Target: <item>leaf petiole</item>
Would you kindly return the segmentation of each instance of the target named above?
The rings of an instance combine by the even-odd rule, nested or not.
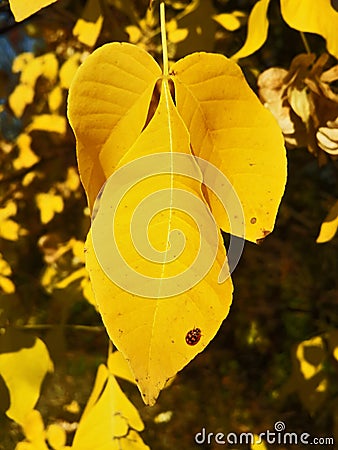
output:
[[[169,75],[168,65],[168,61],[167,40],[166,34],[165,9],[165,1],[161,0],[160,5],[160,15],[161,37],[162,44],[163,66],[163,74],[165,78]]]

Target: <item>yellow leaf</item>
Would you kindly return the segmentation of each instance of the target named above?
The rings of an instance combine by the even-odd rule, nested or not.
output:
[[[55,2],[57,0],[34,0],[34,2],[23,0],[9,0],[10,6],[13,14],[17,22],[21,21],[30,16],[41,9]]]
[[[125,27],[125,30],[129,36],[129,42],[133,44],[135,44],[140,41],[140,40],[142,37],[142,32],[138,26],[133,25],[129,25]]]
[[[17,118],[21,117],[27,105],[33,102],[34,96],[34,88],[28,85],[19,84],[9,96],[9,104],[14,114]]]
[[[302,120],[306,124],[308,124],[310,117],[311,110],[310,106],[309,97],[307,93],[307,88],[299,89],[296,87],[290,87],[288,93],[288,97],[291,107],[295,112]]]
[[[192,55],[174,64],[171,77],[174,82],[177,110],[173,103],[167,78],[163,76],[159,104],[149,123],[146,118],[155,83],[161,78],[160,69],[148,54],[135,46],[115,43],[104,46],[89,56],[80,68],[70,88],[68,114],[76,136],[80,174],[92,209],[92,230],[88,235],[86,261],[99,310],[112,341],[128,361],[146,403],[153,404],[164,385],[211,341],[228,312],[232,296],[232,287],[220,233],[210,213],[209,204],[218,222],[225,230],[254,241],[263,237],[272,230],[286,180],[286,160],[282,134],[272,115],[264,108],[248,86],[238,66],[221,55],[200,53]],[[244,232],[244,219],[236,192],[241,196],[246,222],[246,236]],[[221,203],[225,196],[227,200],[225,212]],[[211,185],[215,188],[216,194],[211,193]]]
[[[142,131],[155,84],[161,73],[160,68],[150,55],[143,50],[133,45],[126,43],[113,43],[102,46],[87,58],[76,74],[69,92],[68,105],[68,115],[70,123],[76,134],[79,169],[91,210],[96,197],[105,181],[113,172],[122,156],[135,141]],[[113,145],[114,152],[111,151]]]
[[[15,57],[13,61],[12,68],[13,73],[18,73],[23,71],[23,70],[30,61],[34,59],[34,54],[30,52],[24,52]]]
[[[49,425],[46,431],[46,437],[49,443],[53,449],[58,450],[62,450],[64,447],[66,443],[66,433],[64,429],[60,426],[56,424],[53,424]]]
[[[59,75],[60,81],[60,86],[65,89],[69,89],[69,88],[77,70],[80,64],[81,54],[82,53],[76,52],[61,66]]]
[[[36,450],[36,446],[29,442],[23,441],[21,442],[20,442],[16,445],[15,450]]]
[[[62,197],[51,192],[47,193],[40,193],[36,195],[36,204],[40,211],[41,223],[45,224],[52,220],[55,214],[55,213],[59,213],[63,211],[64,206]]]
[[[88,276],[84,278],[83,278],[80,285],[82,290],[83,295],[86,300],[97,309],[97,305],[93,291],[91,283]]]
[[[328,52],[337,58],[338,58],[338,13],[331,4],[330,0],[296,0],[281,0],[281,8],[282,16],[289,26],[299,31],[320,34],[326,40]]]
[[[232,56],[232,59],[238,60],[238,59],[246,57],[252,54],[258,50],[262,46],[266,40],[268,33],[269,22],[267,16],[267,12],[270,0],[258,0],[254,6],[251,12],[248,20],[248,24],[247,37],[245,42],[242,48]]]
[[[72,450],[91,450],[95,449],[110,450],[117,450],[121,448],[131,448],[137,450],[149,450],[149,447],[144,444],[136,431],[142,431],[144,427],[141,419],[136,409],[130,402],[121,390],[114,377],[110,375],[106,367],[102,365],[99,368],[93,391],[80,422],[74,438]]]
[[[16,204],[11,200],[6,203],[6,205],[4,208],[0,208],[0,236],[5,239],[14,241],[18,239],[20,235],[26,234],[26,230],[20,228],[19,224],[12,220],[8,218],[16,214],[17,210]]]
[[[20,226],[14,221],[9,219],[7,220],[0,221],[0,236],[5,239],[13,241],[19,240],[18,239],[20,235]]]
[[[32,151],[31,147],[32,137],[25,133],[21,133],[17,139],[17,143],[19,150],[19,154],[17,158],[13,161],[13,165],[16,170],[20,170],[21,169],[30,167],[39,161],[39,157]]]
[[[67,187],[69,190],[74,192],[75,191],[78,189],[80,185],[80,181],[79,176],[77,170],[73,167],[69,167],[67,171],[67,178],[65,183]]]
[[[35,178],[40,176],[42,175],[35,171],[31,171],[25,175],[22,181],[22,185],[26,187],[33,182]]]
[[[72,414],[78,414],[80,411],[80,407],[77,401],[75,400],[74,399],[71,403],[63,406],[63,409],[68,412]]]
[[[189,33],[189,30],[186,28],[180,28],[168,32],[168,38],[169,42],[174,43],[178,43],[186,39]]]
[[[11,293],[15,292],[15,286],[13,282],[8,278],[12,273],[11,267],[10,266],[7,261],[3,260],[3,256],[0,252],[0,290],[1,290],[7,294],[11,294]]]
[[[20,349],[19,351],[0,354],[0,372],[6,384],[10,394],[10,407],[6,412],[7,416],[20,424],[24,423],[26,416],[34,407],[39,397],[41,384],[47,372],[51,372],[54,368],[45,345],[38,337],[35,341],[34,346]]]
[[[237,64],[221,55],[202,53],[197,53],[188,56],[174,64],[172,69],[175,86],[177,108],[189,131],[193,153],[218,167],[228,179],[241,201],[245,219],[245,239],[255,242],[272,231],[280,201],[283,194],[286,180],[286,157],[283,137],[280,129],[271,113],[263,106],[247,84],[241,71]],[[226,232],[230,231],[228,215],[212,191],[207,189],[207,199],[218,225]],[[237,230],[232,228],[231,233],[240,236]]]
[[[55,267],[53,266],[47,266],[41,278],[41,282],[42,286],[46,288],[46,290],[51,290],[48,288],[50,288],[53,283],[53,282],[57,275],[57,271]]]
[[[11,216],[15,215],[17,211],[17,207],[15,202],[11,200],[9,200],[3,208],[0,208],[0,220],[3,220]]]
[[[15,286],[14,284],[9,278],[5,277],[0,274],[0,290],[1,290],[6,294],[10,294],[15,292]]]
[[[35,444],[34,447],[40,449],[41,447],[47,449],[47,446],[43,444],[45,444],[45,433],[43,420],[39,411],[37,410],[31,410],[25,417],[25,418],[21,424],[26,437],[31,443]]]
[[[316,241],[318,243],[324,243],[330,241],[335,235],[337,231],[338,225],[338,199],[333,205],[329,211],[329,212],[324,222],[322,223],[319,234]]]
[[[85,276],[87,276],[87,272],[85,268],[81,268],[81,269],[76,270],[68,276],[63,279],[54,286],[59,289],[63,289],[67,287],[72,283],[77,280],[82,278]]]
[[[82,18],[78,19],[73,30],[73,35],[77,37],[79,41],[86,45],[90,47],[94,46],[100,34],[103,22],[103,17],[101,11],[100,3],[96,0],[88,0],[84,9]]]
[[[225,253],[220,233],[214,223],[201,191],[201,172],[190,152],[188,133],[171,99],[168,83],[164,80],[159,105],[150,123],[119,163],[120,168],[108,181],[101,195],[98,209],[87,242],[87,265],[101,315],[110,336],[116,346],[128,360],[146,403],[153,404],[168,379],[172,377],[205,347],[215,335],[220,325],[228,313],[232,298],[232,284],[230,278],[220,284],[219,279],[225,260]],[[186,334],[196,327],[200,328],[202,336],[196,346],[186,344]],[[134,212],[140,206],[135,225],[135,232],[130,235],[129,228]],[[115,199],[118,203],[113,226],[111,222]],[[127,191],[124,196],[116,186],[120,186]],[[113,232],[116,239],[116,245],[121,254],[116,253]],[[128,172],[129,168],[131,172],[131,187]],[[149,170],[152,176],[142,175]]]
[[[296,352],[296,356],[300,364],[300,369],[305,379],[307,380],[315,375],[320,371],[323,366],[322,364],[324,357],[324,346],[322,338],[318,336],[311,339],[301,342],[298,346]]]
[[[36,130],[52,132],[60,133],[61,134],[65,134],[66,130],[66,120],[64,116],[60,116],[56,114],[42,114],[32,117],[32,122],[26,127],[26,131],[29,132]]]
[[[338,361],[338,345],[335,349],[334,347],[333,354],[334,358]]]
[[[123,356],[121,352],[115,351],[109,355],[107,365],[111,374],[117,377],[122,378],[132,383],[136,383],[134,377],[126,360]]]
[[[49,93],[48,98],[48,102],[49,108],[52,113],[56,113],[60,107],[62,103],[63,96],[61,87],[58,85]]]
[[[250,445],[251,449],[252,450],[268,450],[267,447],[264,442],[259,435],[254,434],[253,436],[254,438],[254,443]]]
[[[55,82],[58,72],[58,61],[56,57],[53,53],[48,53],[36,58],[31,58],[29,53],[24,53],[22,58],[20,54],[14,61],[13,64],[13,71],[21,71],[20,83],[14,90],[9,97],[9,104],[16,117],[21,117],[27,105],[33,102],[36,82],[39,76],[43,76],[53,82]]]
[[[243,23],[243,19],[246,17],[245,13],[244,13],[240,11],[234,11],[231,13],[223,13],[216,15],[215,14],[212,18],[218,23],[226,29],[230,31],[234,31],[241,27]]]
[[[58,74],[58,61],[54,53],[47,53],[29,61],[23,68],[20,78],[20,83],[34,87],[39,76],[43,76],[52,82],[55,82]]]
[[[77,240],[73,239],[75,240],[71,240],[73,254],[79,261],[84,262],[85,262],[84,253],[84,242],[82,241]]]
[[[0,274],[4,276],[8,276],[12,274],[12,271],[9,264],[4,260],[2,255],[0,252]]]

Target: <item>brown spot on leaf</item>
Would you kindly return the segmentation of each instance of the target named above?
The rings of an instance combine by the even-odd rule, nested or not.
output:
[[[264,240],[269,233],[270,235],[270,231],[266,230],[262,230],[263,237],[261,238],[256,240],[256,244],[260,245]]]
[[[250,220],[251,225],[252,224],[255,224],[257,221],[258,220],[254,217],[253,216]]]

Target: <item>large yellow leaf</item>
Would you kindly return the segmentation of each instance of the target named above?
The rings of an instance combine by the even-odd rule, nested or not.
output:
[[[176,110],[170,95],[168,83],[164,81],[159,106],[151,122],[120,162],[121,169],[109,180],[101,196],[97,213],[87,240],[87,265],[101,314],[110,337],[129,362],[146,404],[153,404],[165,383],[187,364],[197,353],[201,352],[214,336],[223,320],[228,313],[232,297],[232,284],[229,277],[222,283],[217,282],[225,260],[225,253],[221,238],[201,193],[200,170],[190,154],[188,133]],[[196,327],[201,330],[202,337],[195,346],[187,345],[185,338],[188,332]],[[129,234],[129,226],[135,211],[136,232]],[[112,225],[112,210],[116,197],[118,205]],[[128,170],[130,166],[133,186],[129,191]],[[181,162],[172,155],[179,152],[183,157]],[[153,169],[152,176],[143,175],[148,168]],[[150,156],[154,152],[156,164],[151,168],[154,162]],[[123,196],[120,191],[126,187],[128,192]],[[189,173],[191,178],[180,174]]]
[[[39,397],[41,383],[47,372],[53,370],[53,364],[49,356],[46,346],[40,339],[36,339],[33,347],[23,348],[14,352],[7,352],[0,354],[0,372],[10,392],[10,407],[6,412],[7,416],[14,420],[19,424],[23,424],[26,416],[34,407]]]
[[[105,45],[88,57],[75,76],[69,93],[68,108],[68,115],[77,139],[77,146],[78,160],[81,178],[87,194],[89,204],[91,208],[101,187],[114,170],[118,162],[125,152],[135,141],[141,132],[145,122],[151,98],[156,81],[161,73],[159,66],[147,52],[133,45],[126,43],[114,43]]]
[[[36,0],[32,1],[22,0],[9,0],[10,5],[11,9],[16,21],[21,21],[25,19],[41,9],[55,2],[57,0]]]
[[[244,211],[245,221],[245,238],[254,242],[266,236],[273,228],[279,204],[284,191],[286,179],[286,158],[282,134],[273,116],[260,102],[247,84],[241,71],[235,63],[221,55],[202,53],[195,53],[184,58],[173,65],[172,71],[175,75],[173,79],[175,84],[177,108],[189,131],[194,154],[209,161],[220,169],[227,177],[240,199]],[[207,197],[218,225],[225,231],[230,232],[229,222],[226,212],[213,193],[208,190]],[[237,234],[235,229],[232,233]]]
[[[71,448],[74,450],[91,450],[95,449],[106,450],[118,450],[122,449],[145,450],[149,449],[138,435],[137,431],[142,431],[144,427],[143,423],[136,409],[121,390],[115,378],[109,372],[105,366],[101,365],[98,370],[94,388],[80,422]]]
[[[248,24],[247,37],[245,42],[243,46],[240,50],[231,57],[236,60],[250,55],[255,52],[263,45],[267,38],[268,32],[269,22],[267,16],[267,12],[270,0],[258,0],[254,6],[251,12],[248,20]]]
[[[307,32],[319,34],[326,39],[328,51],[338,59],[338,13],[331,4],[330,0],[296,0],[281,0],[281,8],[282,16],[289,26],[303,32]]]
[[[74,78],[69,95],[69,119],[76,135],[79,169],[92,212],[92,227],[86,241],[86,261],[98,307],[111,339],[129,363],[145,402],[152,405],[164,385],[209,343],[228,313],[232,297],[232,285],[221,236],[209,209],[215,214],[218,224],[231,233],[255,241],[263,237],[272,229],[285,182],[286,164],[282,135],[273,117],[260,103],[248,86],[238,66],[220,55],[194,54],[174,64],[170,77],[162,76],[159,68],[150,55],[132,44],[106,44],[88,57]],[[148,110],[156,82],[161,91],[158,107],[153,114],[154,100]],[[173,102],[170,91],[172,87],[168,78],[175,82],[176,106]],[[236,192],[241,195],[247,224],[244,231],[244,217]]]

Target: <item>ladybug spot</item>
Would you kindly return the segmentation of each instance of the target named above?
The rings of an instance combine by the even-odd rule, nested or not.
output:
[[[251,224],[255,224],[257,220],[254,216],[253,218],[251,218],[250,222]]]

